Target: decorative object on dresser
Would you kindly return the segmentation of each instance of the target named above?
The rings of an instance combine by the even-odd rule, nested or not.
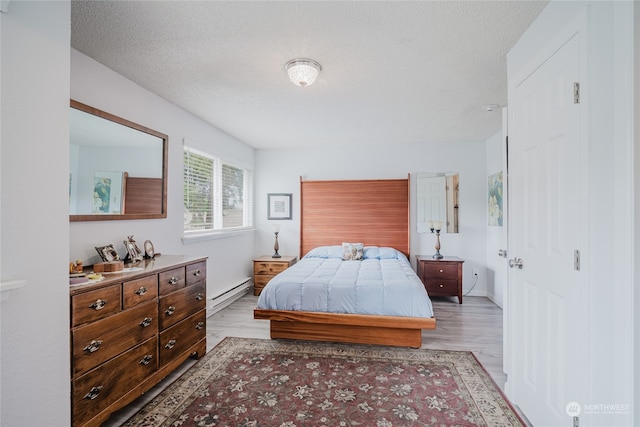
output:
[[[170,255],[140,262],[135,270],[127,269],[107,275],[101,282],[70,286],[71,323],[70,328],[71,351],[72,426],[98,426],[105,422],[112,413],[125,406],[150,389],[190,357],[200,357],[206,353],[206,257],[193,257]]]
[[[134,239],[133,240],[133,235],[130,235],[123,242],[126,248],[128,253],[127,260],[130,262],[136,262],[141,261],[144,257],[142,251],[138,247]]]
[[[112,244],[110,244],[100,247],[94,247],[100,256],[103,261],[106,262],[119,261],[120,259],[118,252],[115,249]]]
[[[284,255],[279,258],[275,259],[271,256],[265,255],[253,260],[254,268],[254,295],[258,296],[271,278],[295,264],[297,260],[297,256],[290,256]]]
[[[144,249],[145,253],[144,257],[147,259],[152,259],[157,255],[155,252],[153,244],[150,240],[146,240],[144,243]]]
[[[457,296],[460,304],[462,304],[462,269],[463,259],[453,256],[444,257],[439,259],[421,255],[417,255],[417,273],[424,285],[430,297],[431,296]]]

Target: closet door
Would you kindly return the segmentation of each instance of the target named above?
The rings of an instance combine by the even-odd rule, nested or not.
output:
[[[580,286],[585,284],[573,258],[580,247],[580,220],[584,196],[581,177],[582,149],[580,134],[581,104],[574,99],[574,84],[580,82],[580,32],[574,34],[517,86],[510,108],[509,163],[509,282],[508,297],[509,327],[507,340],[508,394],[535,426],[571,425],[571,402],[584,402],[586,388],[588,308]]]

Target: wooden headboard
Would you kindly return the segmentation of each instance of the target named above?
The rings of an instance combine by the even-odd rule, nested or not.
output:
[[[392,247],[402,252],[409,258],[409,220],[410,216],[409,205],[409,179],[371,180],[301,181],[300,257],[318,246],[339,245],[343,242],[361,242],[368,246],[383,246]]]

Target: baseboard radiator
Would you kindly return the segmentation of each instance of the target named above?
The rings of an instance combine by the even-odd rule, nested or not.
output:
[[[210,299],[207,309],[207,317],[219,311],[227,306],[247,293],[251,286],[252,279],[248,277],[220,292]]]

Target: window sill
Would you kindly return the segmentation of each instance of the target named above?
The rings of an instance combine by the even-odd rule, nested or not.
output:
[[[224,231],[223,230],[186,235],[182,237],[183,244],[187,244],[198,243],[205,241],[221,239],[241,236],[250,234],[254,233],[255,229],[254,227],[236,230],[232,230]]]

